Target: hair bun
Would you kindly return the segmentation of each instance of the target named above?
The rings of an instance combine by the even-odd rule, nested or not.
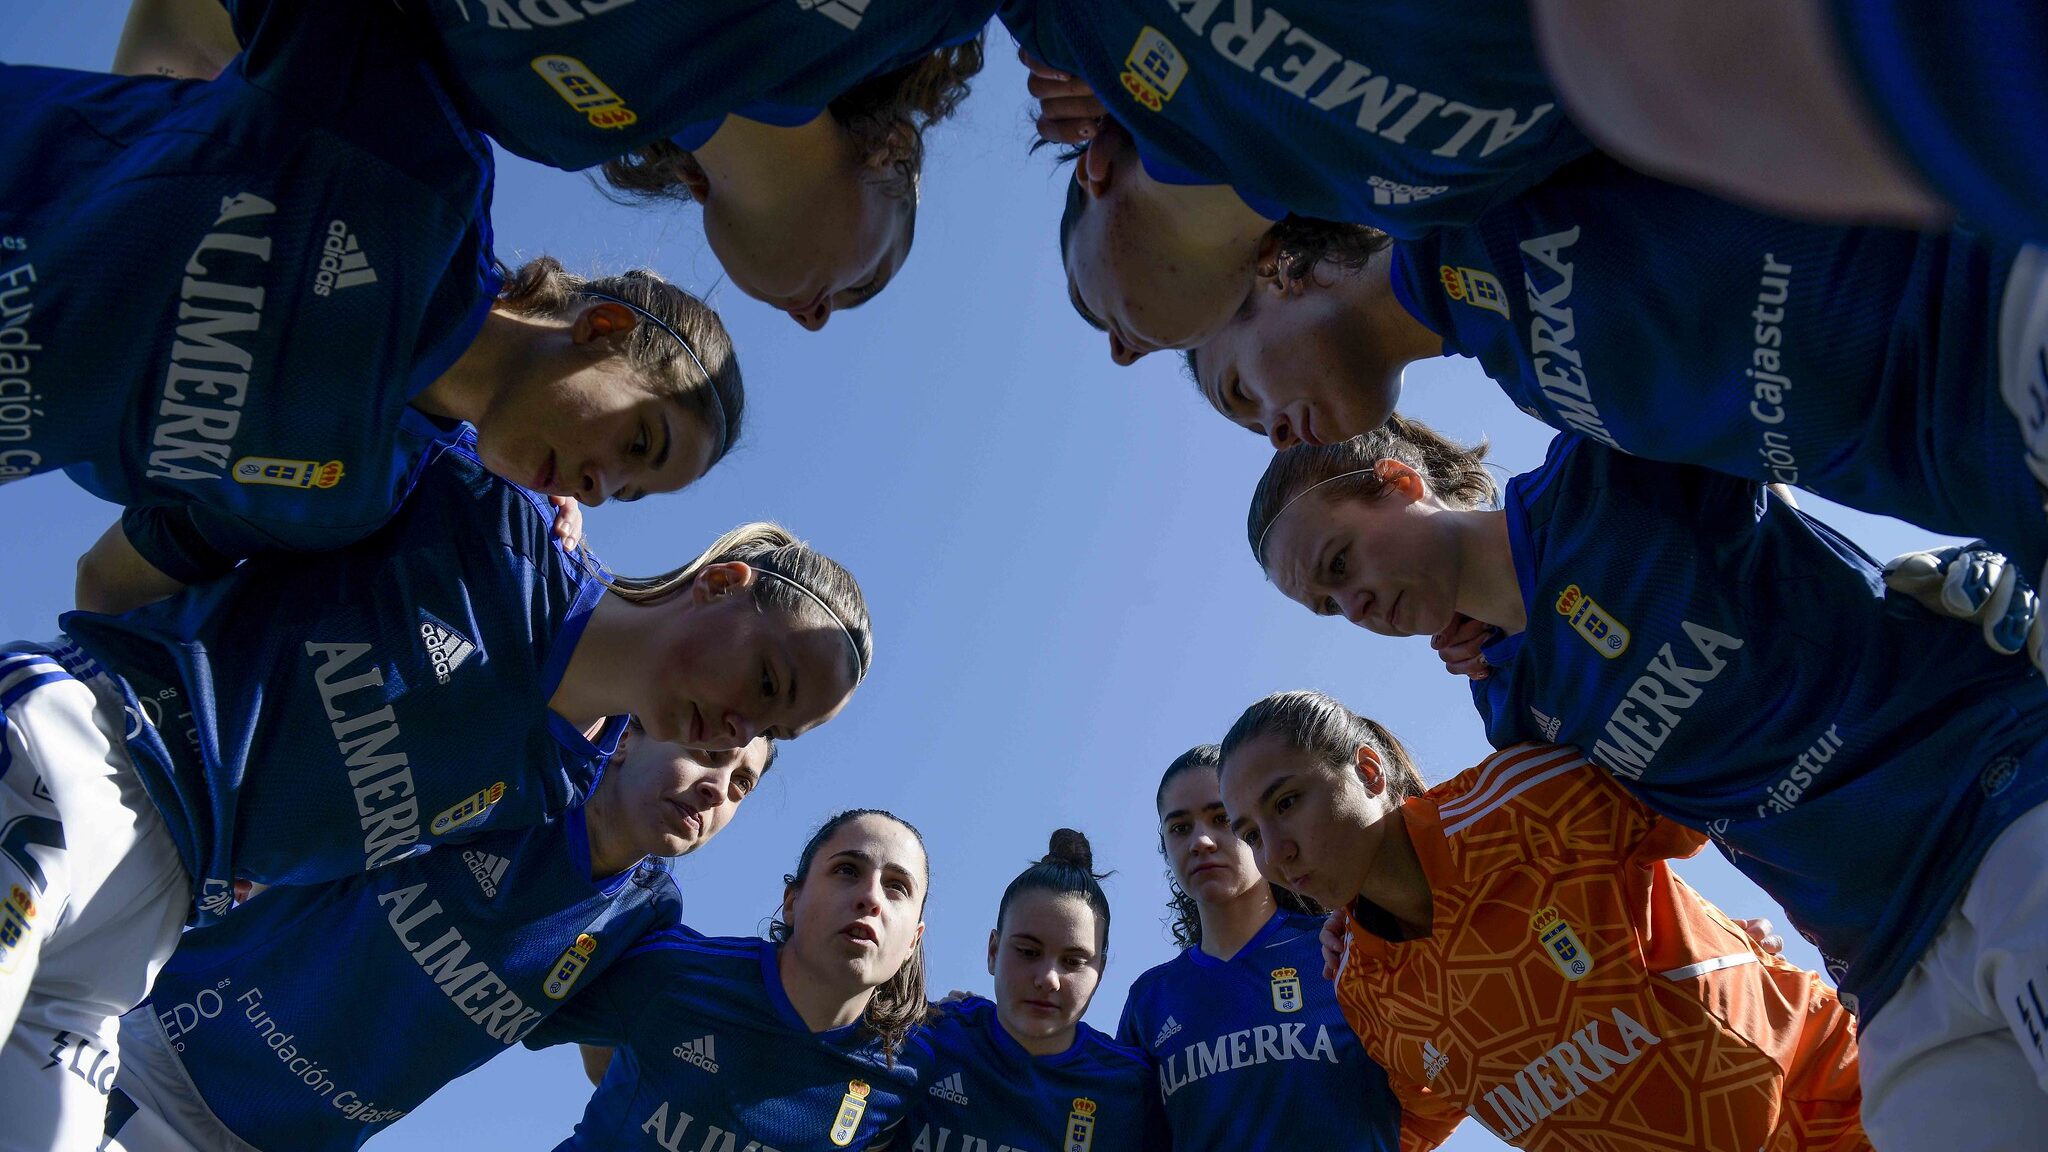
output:
[[[1048,852],[1041,863],[1059,863],[1073,865],[1092,874],[1092,847],[1084,833],[1070,828],[1058,828],[1051,834]]]

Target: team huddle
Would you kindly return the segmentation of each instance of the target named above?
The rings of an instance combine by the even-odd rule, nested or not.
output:
[[[122,511],[78,564],[76,603],[47,638],[0,646],[0,1150],[223,1152],[354,1149],[508,1047],[578,1044],[596,1090],[562,1150],[1212,1150],[1433,1148],[1466,1123],[1521,1149],[2001,1150],[2048,1146],[2048,627],[2035,594],[2048,564],[2048,9],[2018,0],[1740,0],[1704,8],[1608,0],[136,0],[110,73],[0,64],[0,483],[56,470]],[[1154,816],[1180,956],[1138,977],[1113,1037],[1081,1022],[1102,975],[1111,915],[1087,838],[1065,827],[1001,895],[987,949],[992,996],[930,997],[921,946],[931,867],[914,824],[878,808],[819,814],[765,937],[708,937],[689,926],[670,860],[708,847],[794,739],[854,706],[876,643],[855,575],[775,523],[744,523],[657,575],[621,575],[583,546],[580,508],[685,489],[742,442],[746,392],[718,311],[648,269],[584,276],[548,256],[501,264],[491,216],[494,147],[592,180],[650,212],[692,211],[731,284],[813,331],[885,290],[912,252],[928,128],[951,117],[1002,37],[1017,43],[1049,167],[1072,166],[1056,238],[1071,304],[1122,364],[1171,350],[1214,411],[1272,444],[1245,521],[1250,555],[1281,595],[1384,636],[1427,637],[1470,693],[1493,756],[1432,786],[1370,700],[1281,691],[1216,724],[1159,775]],[[1396,411],[1407,365],[1464,355],[1556,436],[1541,467],[1496,483],[1484,452]],[[1825,980],[1685,885],[1670,865],[1713,844],[1824,956]],[[1877,561],[1799,506],[1794,489],[1975,543]]]

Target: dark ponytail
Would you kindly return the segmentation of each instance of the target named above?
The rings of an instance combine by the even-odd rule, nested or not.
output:
[[[1358,748],[1371,747],[1381,760],[1388,793],[1396,803],[1421,794],[1426,787],[1411,755],[1397,737],[1377,722],[1359,715],[1327,695],[1312,691],[1296,691],[1272,694],[1249,707],[1226,734],[1220,751],[1224,759],[1260,735],[1277,734],[1291,747],[1306,753],[1323,767],[1346,770],[1355,764]]]
[[[1168,924],[1176,945],[1182,948],[1199,948],[1203,941],[1198,902],[1179,885],[1169,860],[1167,875],[1169,887]],[[1220,775],[1220,746],[1207,744],[1194,747],[1171,762],[1162,776],[1155,797],[1155,811],[1162,805],[1164,791],[1173,780],[1186,772],[1200,768]],[[1312,899],[1275,884],[1268,883],[1269,892],[1281,910],[1291,913],[1318,916],[1326,915],[1328,911]],[[1163,836],[1159,845],[1162,856],[1166,853]]]
[[[923,952],[920,939],[896,974],[875,989],[862,1016],[865,1031],[882,1045],[892,1062],[911,1030],[924,1023],[931,1007],[927,999]],[[849,809],[832,816],[815,832],[803,848],[796,871],[784,877],[786,890],[800,889],[821,847],[839,828],[859,817],[873,815],[891,820],[910,832],[923,850],[924,837],[913,825],[888,811],[877,809]],[[777,916],[771,919],[767,937],[779,947],[790,941],[794,926]],[[926,894],[929,890],[929,860],[927,855]]]
[[[1048,851],[1038,862],[1028,867],[1010,882],[999,901],[998,924],[999,933],[1013,899],[1028,891],[1042,891],[1062,895],[1079,895],[1095,914],[1098,922],[1097,955],[1106,952],[1110,918],[1108,901],[1099,881],[1108,874],[1093,872],[1092,848],[1085,834],[1073,829],[1059,828],[1051,834]]]

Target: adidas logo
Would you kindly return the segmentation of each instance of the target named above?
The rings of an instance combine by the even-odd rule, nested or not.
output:
[[[423,611],[419,631],[439,684],[446,685],[453,672],[476,650],[476,646],[464,636]]]
[[[1425,1041],[1423,1045],[1422,1056],[1426,1080],[1432,1081],[1448,1067],[1450,1058],[1434,1046],[1433,1042]]]
[[[1154,1043],[1155,1048],[1163,1046],[1166,1041],[1180,1031],[1183,1027],[1170,1015],[1155,1038]]]
[[[1530,712],[1543,739],[1547,741],[1555,741],[1560,730],[1561,722],[1558,718],[1552,717],[1537,709],[1532,706]]]
[[[721,1071],[715,1055],[715,1035],[708,1035],[671,1049],[673,1055],[706,1071],[715,1074]]]
[[[464,850],[463,858],[486,896],[494,899],[498,892],[498,887],[508,866],[507,860],[495,855],[474,850]]]
[[[850,31],[857,29],[871,0],[796,0],[802,10],[814,11],[831,19]]]
[[[1378,176],[1368,178],[1368,185],[1373,188],[1374,201],[1376,205],[1404,205],[1429,199],[1448,190],[1448,185],[1430,186],[1409,185],[1388,180]]]
[[[929,1094],[958,1105],[967,1106],[969,1101],[964,1091],[963,1074],[957,1071],[928,1088]]]
[[[313,290],[316,295],[326,297],[337,291],[376,282],[379,278],[361,251],[357,240],[342,220],[333,220],[329,225]]]

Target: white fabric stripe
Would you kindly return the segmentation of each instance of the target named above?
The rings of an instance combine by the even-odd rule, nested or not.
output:
[[[1704,961],[1659,973],[1662,978],[1673,981],[1686,980],[1712,972],[1761,962],[1753,953],[1744,952],[1715,957]]]
[[[1475,807],[1492,803],[1496,794],[1514,784],[1518,777],[1550,767],[1562,759],[1579,762],[1582,758],[1575,749],[1559,746],[1547,752],[1530,756],[1527,749],[1498,754],[1483,765],[1480,778],[1481,786],[1440,806],[1439,817],[1445,820],[1454,820]],[[1510,757],[1527,757],[1507,767],[1500,767],[1499,762]]]
[[[46,656],[23,663],[10,664],[0,660],[0,693],[4,693],[20,682],[38,675],[50,673],[68,674],[62,666],[49,661]]]
[[[1585,763],[1575,755],[1570,760],[1536,776],[1524,779],[1508,792],[1481,809],[1472,813],[1456,823],[1442,828],[1446,836],[1455,834],[1481,820],[1522,793],[1555,777],[1580,769]]]

